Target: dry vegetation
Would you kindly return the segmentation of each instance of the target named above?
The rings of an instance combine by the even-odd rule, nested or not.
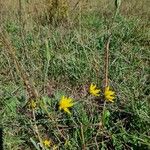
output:
[[[89,95],[88,90],[90,83],[95,82],[99,87],[103,87],[104,73],[104,52],[109,34],[108,29],[110,29],[115,12],[114,0],[14,0],[0,0],[0,10],[1,14],[0,21],[1,25],[0,30],[0,97],[0,122],[4,132],[4,148],[10,150],[35,150],[60,149],[74,150],[81,149],[86,150],[91,149],[112,150],[133,149],[149,150],[150,146],[150,114],[149,99],[150,83],[149,79],[150,33],[150,4],[149,0],[122,0],[120,11],[114,20],[111,30],[111,36],[109,48],[110,52],[109,77],[109,81],[116,93],[116,99],[114,104],[106,103],[104,112],[103,98],[98,101]],[[67,95],[73,98],[78,103],[73,107],[71,116],[59,111],[57,106],[62,95]],[[41,142],[45,139],[51,139],[51,144],[49,148],[44,147]],[[36,108],[33,112],[29,106],[30,100],[36,100]]]
[[[72,1],[74,0],[69,1],[65,0],[58,0],[58,5],[55,0],[44,0],[42,1],[38,0],[34,0],[30,1],[30,0],[23,1],[19,0],[9,0],[5,1],[1,1],[1,17],[2,21],[9,19],[16,20],[16,16],[18,18],[20,17],[18,16],[20,11],[22,12],[22,17],[25,21],[26,23],[34,20],[34,18],[45,17],[46,14],[46,16],[53,15],[49,17],[51,17],[56,14],[52,14],[57,11],[56,10],[53,9],[60,9],[58,10],[61,11],[56,13],[68,13],[71,20],[72,14],[74,15],[74,16],[78,14],[79,9],[82,9],[85,13],[85,11],[88,12],[96,10],[96,11],[100,13],[100,15],[112,15],[114,7],[114,1],[107,0],[105,1],[100,0],[100,1],[95,0],[91,1],[87,0],[78,0]],[[136,16],[139,18],[149,19],[150,14],[150,10],[148,9],[149,5],[149,0],[145,0],[141,1],[134,0],[130,1],[131,0],[125,0],[127,1],[122,1],[121,10],[121,14],[130,17]],[[21,1],[21,11],[20,8],[20,1]],[[68,12],[64,12],[62,11],[66,11],[66,8]],[[79,8],[80,6],[81,4],[81,8]]]

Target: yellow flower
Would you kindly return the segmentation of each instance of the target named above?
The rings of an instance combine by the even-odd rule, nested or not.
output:
[[[68,98],[64,96],[63,95],[59,103],[59,110],[63,110],[62,109],[69,114],[71,114],[71,113],[68,108],[73,106],[74,105],[73,100],[72,98]]]
[[[30,108],[35,109],[36,107],[37,106],[35,101],[33,100],[32,99],[29,105]]]
[[[106,87],[105,88],[104,95],[106,100],[111,102],[115,102],[112,100],[115,99],[115,92],[109,89],[111,88],[108,86]]]
[[[94,96],[100,96],[99,91],[100,93],[100,89],[99,89],[95,86],[97,85],[91,84],[89,89],[89,93]]]
[[[50,147],[52,143],[51,140],[45,139],[43,142],[44,146],[46,147]]]

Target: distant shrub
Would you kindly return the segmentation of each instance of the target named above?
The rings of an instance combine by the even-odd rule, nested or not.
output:
[[[66,21],[68,17],[69,5],[67,0],[46,0],[47,10],[47,19],[49,23],[54,23],[58,24],[57,23]]]

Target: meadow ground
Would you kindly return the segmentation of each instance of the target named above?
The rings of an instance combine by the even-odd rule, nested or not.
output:
[[[0,126],[3,130],[4,150],[45,150],[49,149],[72,150],[94,150],[98,149],[105,150],[137,150],[146,150],[150,149],[150,80],[149,74],[150,72],[150,62],[149,58],[150,54],[150,12],[149,8],[150,4],[149,0],[143,0],[139,1],[135,0],[131,0],[122,1],[119,11],[114,18],[115,10],[114,0],[99,1],[95,0],[90,1],[86,0],[73,1],[61,0],[56,1],[52,0],[46,0],[42,1],[38,0],[8,0],[0,2],[1,11],[0,46]],[[103,89],[104,86],[105,71],[105,52],[110,31],[111,35],[109,46],[109,85],[116,94],[115,103],[105,102],[105,98],[102,96],[98,98],[89,94],[89,87],[91,83],[95,83],[99,88]],[[59,102],[63,95],[69,97],[73,98],[75,104],[70,109],[71,115],[63,111],[58,109]],[[100,94],[103,95],[102,89]]]

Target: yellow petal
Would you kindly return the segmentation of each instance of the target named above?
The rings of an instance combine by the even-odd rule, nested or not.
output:
[[[99,93],[101,91],[99,89],[95,89],[95,93]]]
[[[71,113],[68,108],[64,108],[64,111],[71,115]]]
[[[95,96],[100,96],[100,94],[92,94]]]
[[[94,90],[96,87],[96,85],[92,84],[90,86],[90,90]]]

